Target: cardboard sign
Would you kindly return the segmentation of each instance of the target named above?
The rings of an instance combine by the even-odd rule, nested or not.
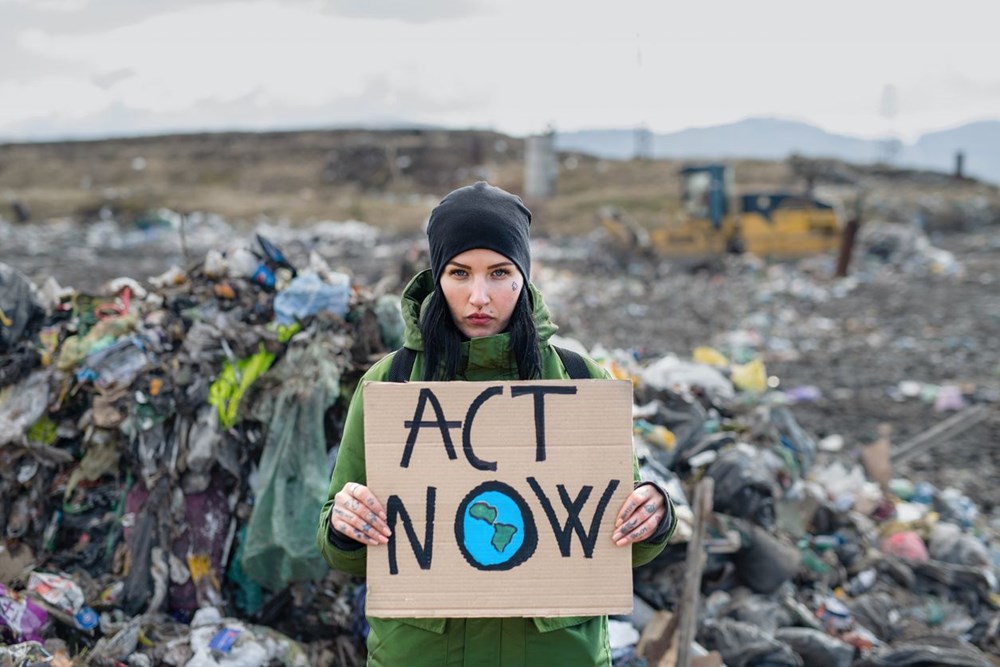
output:
[[[632,605],[631,548],[615,546],[611,540],[617,513],[632,490],[632,387],[628,381],[583,380],[573,381],[368,383],[364,388],[367,484],[385,506],[393,535],[387,545],[367,548],[367,614],[378,617],[462,617],[565,616],[630,613]]]

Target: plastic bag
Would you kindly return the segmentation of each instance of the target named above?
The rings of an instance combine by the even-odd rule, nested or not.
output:
[[[767,378],[767,373],[763,361],[758,358],[751,361],[745,364],[737,365],[733,365],[731,369],[731,378],[734,386],[741,391],[755,393],[759,394],[764,392],[768,389]]]
[[[781,406],[774,406],[770,412],[770,419],[773,426],[777,429],[781,444],[793,452],[799,468],[800,475],[805,476],[816,458],[817,446],[816,440],[800,426],[789,409]]]
[[[261,458],[254,508],[247,527],[247,538],[241,566],[249,576],[269,590],[281,590],[291,582],[319,578],[327,571],[327,566],[315,546],[316,521],[327,495],[328,481],[327,451],[324,427],[324,413],[339,397],[341,370],[337,364],[339,348],[332,334],[320,333],[305,345],[292,345],[280,367],[267,376],[269,388],[260,387],[261,396],[254,408],[256,413],[267,413],[268,430]]]
[[[104,390],[129,387],[135,379],[152,361],[145,350],[145,344],[140,337],[131,337],[119,340],[109,346],[93,352],[87,356],[84,367],[77,371],[77,379],[82,381],[87,380],[93,381],[95,385]]]
[[[801,561],[800,553],[794,546],[783,541],[759,527],[733,519],[733,524],[739,529],[743,539],[744,548],[735,555],[734,562],[739,580],[756,593],[771,594],[798,572]]]
[[[678,389],[683,390],[694,387],[701,387],[714,400],[728,401],[735,396],[733,384],[717,369],[710,366],[684,361],[673,355],[668,355],[652,363],[642,371],[641,379],[644,384],[657,389]]]
[[[246,359],[238,361],[235,366],[230,361],[226,363],[215,382],[211,386],[209,392],[208,403],[216,407],[219,413],[219,420],[224,428],[231,428],[239,419],[239,406],[243,396],[254,381],[269,369],[275,358],[274,354],[266,351],[262,343],[257,353]]]
[[[904,531],[882,538],[880,545],[881,550],[887,554],[903,559],[911,561],[924,562],[928,560],[929,556],[927,548],[922,538],[915,531]]]
[[[43,417],[49,404],[49,380],[51,375],[50,371],[37,371],[19,383],[0,390],[0,446],[19,440],[37,420]]]
[[[44,316],[44,311],[35,296],[36,289],[29,279],[11,266],[0,263],[0,355],[11,349],[23,335],[32,333],[39,327]]]
[[[0,584],[0,628],[6,628],[16,640],[42,641],[42,632],[48,621],[48,615],[45,610],[28,598],[17,593]]]
[[[988,656],[971,646],[950,648],[926,644],[911,643],[907,645],[896,645],[890,648],[879,649],[854,664],[858,667],[942,667],[989,667],[993,665]]]
[[[760,455],[750,448],[741,446],[724,451],[708,469],[707,474],[715,480],[713,499],[713,510],[737,517],[746,518],[766,528],[772,527],[775,522],[774,489],[775,485],[774,479]]]
[[[986,545],[973,535],[963,532],[958,525],[947,523],[938,523],[933,526],[928,545],[929,557],[947,563],[976,567],[989,568],[991,564],[989,550]]]
[[[826,667],[851,667],[854,657],[855,650],[853,646],[836,638],[819,631],[809,628],[795,627],[778,628],[775,634],[775,638],[791,647],[804,661],[806,665],[822,665]]]
[[[751,667],[755,665],[767,665],[773,667],[803,667],[804,663],[790,647],[775,639],[754,625],[728,619],[708,620],[698,629],[697,641],[707,649],[718,651],[728,667]]]
[[[325,311],[332,312],[342,317],[347,313],[351,289],[349,276],[341,273],[330,273],[330,282],[324,282],[316,273],[308,273],[293,280],[286,289],[277,294],[274,300],[275,319],[280,323],[287,325]]]
[[[378,326],[381,339],[387,349],[394,350],[402,346],[404,341],[405,323],[403,319],[400,304],[400,297],[395,295],[383,295],[376,300],[375,311],[378,321]]]

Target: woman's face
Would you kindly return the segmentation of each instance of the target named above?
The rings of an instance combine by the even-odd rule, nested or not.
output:
[[[461,332],[470,338],[484,337],[502,332],[508,325],[521,292],[524,288],[522,275],[514,263],[500,253],[486,249],[472,249],[456,255],[446,265],[440,277],[439,282],[446,299],[452,318]]]

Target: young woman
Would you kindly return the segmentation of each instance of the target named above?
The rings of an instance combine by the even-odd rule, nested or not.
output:
[[[417,351],[410,379],[487,381],[529,379],[565,379],[569,377],[556,351],[547,342],[556,330],[540,294],[530,282],[529,211],[518,197],[482,182],[452,191],[432,212],[427,229],[431,268],[416,275],[405,289],[402,304],[406,330],[404,347]],[[496,666],[531,665],[611,666],[606,617],[368,619],[372,628],[368,637],[369,665],[444,667],[454,665]],[[365,576],[367,548],[383,548],[390,536],[382,503],[367,487],[364,454],[363,382],[388,380],[393,355],[386,356],[364,375],[350,406],[327,500],[320,517],[317,543],[327,561],[336,569]],[[639,482],[637,466],[634,472],[636,486],[619,511],[613,541],[622,548],[631,545],[634,567],[649,561],[662,550],[676,522],[670,498],[655,484]],[[585,363],[592,379],[609,376],[589,358]]]

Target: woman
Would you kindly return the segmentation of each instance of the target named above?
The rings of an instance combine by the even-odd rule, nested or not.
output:
[[[469,380],[568,379],[567,371],[548,341],[556,329],[539,294],[530,283],[529,211],[518,197],[481,182],[453,191],[433,210],[427,227],[431,269],[416,275],[405,289],[402,303],[406,329],[404,347],[416,351],[410,380]],[[540,665],[611,666],[606,617],[561,617],[553,618],[455,618],[388,619],[370,618],[369,665]],[[365,485],[363,382],[388,380],[392,354],[375,364],[363,377],[350,406],[327,500],[322,512],[316,541],[326,560],[335,568],[364,577],[367,548],[381,548],[391,537],[382,503]],[[620,547],[631,546],[634,566],[648,562],[662,550],[676,522],[668,495],[652,483],[639,483],[637,465],[634,471],[637,484],[619,512],[612,540]],[[607,374],[589,358],[585,364],[592,378],[608,378]]]

